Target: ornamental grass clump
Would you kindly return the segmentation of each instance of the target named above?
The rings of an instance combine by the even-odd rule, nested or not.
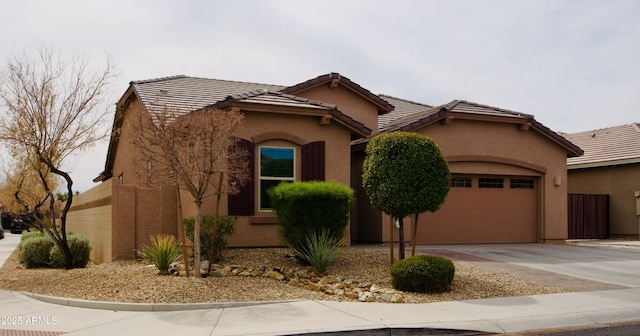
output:
[[[138,256],[145,261],[155,265],[158,269],[160,275],[170,275],[169,268],[171,264],[181,259],[181,245],[176,241],[174,236],[166,234],[159,234],[149,238],[148,242],[142,244],[140,250],[138,250]]]
[[[330,234],[328,230],[322,229],[319,233],[313,232],[306,240],[306,245],[299,246],[293,248],[294,255],[301,260],[308,263],[315,268],[318,273],[324,273],[328,267],[332,264],[343,244],[340,237],[335,235]]]
[[[422,255],[418,255],[396,262],[391,266],[390,271],[392,278],[392,285],[394,289],[410,292],[425,293],[437,293],[444,292],[449,290],[454,277],[455,267],[452,261],[438,256]]]

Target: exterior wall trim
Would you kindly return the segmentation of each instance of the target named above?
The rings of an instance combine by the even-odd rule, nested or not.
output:
[[[543,174],[547,174],[547,170],[545,167],[522,161],[508,158],[491,156],[473,155],[453,155],[451,156],[445,156],[445,159],[449,162],[490,162],[501,163],[516,166],[522,167],[536,171]]]

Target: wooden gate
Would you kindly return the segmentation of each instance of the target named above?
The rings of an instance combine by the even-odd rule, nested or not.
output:
[[[568,239],[605,239],[609,237],[609,195],[570,194],[568,196]]]

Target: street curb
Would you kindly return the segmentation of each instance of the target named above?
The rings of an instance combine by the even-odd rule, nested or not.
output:
[[[168,303],[136,303],[120,302],[98,301],[75,299],[60,297],[44,295],[21,291],[20,293],[30,298],[40,301],[48,303],[72,307],[94,309],[120,311],[135,311],[148,312],[198,310],[209,309],[215,309],[232,308],[264,305],[293,302],[298,302],[295,300],[269,301],[233,302],[205,303],[186,303],[182,304]]]

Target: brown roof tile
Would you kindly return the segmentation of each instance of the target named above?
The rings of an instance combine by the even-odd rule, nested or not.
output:
[[[230,107],[234,102],[261,105],[291,107],[322,110],[329,114],[337,121],[361,136],[367,136],[371,134],[372,130],[368,128],[363,124],[344,114],[337,109],[336,105],[324,103],[319,101],[295,96],[277,91],[258,90],[245,93],[230,95],[224,100],[211,106],[222,108]]]
[[[568,158],[567,163],[569,169],[574,169],[607,166],[634,163],[640,163],[640,123],[632,123],[624,125],[563,135],[584,150],[584,155],[580,157]]]

